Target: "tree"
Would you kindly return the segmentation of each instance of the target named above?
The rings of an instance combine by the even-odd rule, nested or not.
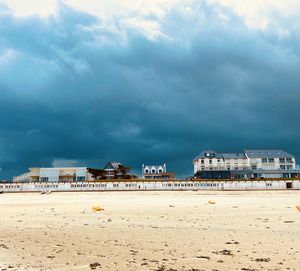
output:
[[[118,173],[119,172],[121,173],[121,177],[125,179],[129,179],[132,177],[127,173],[129,172],[131,168],[129,166],[119,165],[118,169]]]
[[[98,180],[102,179],[106,179],[105,172],[105,170],[103,169],[91,168],[87,168],[87,171],[91,174],[94,179]]]

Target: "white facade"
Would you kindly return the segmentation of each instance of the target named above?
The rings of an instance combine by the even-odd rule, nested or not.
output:
[[[167,167],[165,163],[161,165],[142,165],[142,178],[144,179],[163,180],[168,180],[175,179],[175,174],[172,172],[167,172]]]
[[[216,153],[212,151],[204,151],[196,158],[195,158],[193,162],[194,166],[194,173],[201,171],[227,170],[245,170],[250,169],[250,161],[244,154],[240,153]]]
[[[84,181],[92,179],[89,173],[87,173],[87,168],[85,167],[61,167],[59,168],[30,168],[29,171],[21,175],[14,177],[13,180],[15,182],[61,182],[80,181]]]
[[[140,180],[124,182],[108,181],[101,182],[97,181],[83,182],[31,182],[4,183],[0,183],[0,191],[7,192],[40,192],[49,190],[54,191],[102,191],[147,190],[265,190],[288,189],[300,189],[300,180],[296,179],[290,180],[275,179],[271,180],[262,180],[232,181],[214,180],[216,181],[194,180],[187,181],[187,180],[158,181],[150,180]]]
[[[295,158],[248,158],[250,162],[251,168],[251,169],[256,170],[254,169],[271,170],[286,170],[295,169],[296,167],[296,162]]]
[[[243,170],[250,169],[250,163],[249,159],[245,158],[230,158],[232,159],[226,158],[201,158],[203,159],[198,159],[194,160],[194,174],[198,171],[209,170]]]
[[[193,160],[194,168],[194,173],[201,171],[231,170],[292,170],[296,169],[296,160],[294,156],[284,151],[280,150],[246,150],[242,153],[217,153],[213,151],[204,151],[198,156]],[[274,177],[280,177],[275,175],[274,175]]]
[[[143,176],[147,174],[157,174],[166,173],[167,171],[165,162],[163,165],[155,165],[149,166],[151,165],[144,165],[143,163],[142,168],[142,174]]]

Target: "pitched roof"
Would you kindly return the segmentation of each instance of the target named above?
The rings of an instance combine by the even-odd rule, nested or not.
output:
[[[164,165],[144,165],[144,168],[147,168],[145,167],[150,168],[156,168],[154,169],[164,168]]]
[[[203,151],[193,160],[196,160],[201,158],[205,158],[236,159],[243,159],[247,157],[252,158],[292,158],[296,157],[291,154],[279,149],[271,150],[261,150],[257,149],[259,150],[246,150],[245,149],[243,153],[218,153],[214,151],[208,150]]]
[[[121,163],[117,162],[108,162],[104,169],[110,169],[111,168],[117,170],[118,169],[120,165],[123,165]]]
[[[209,150],[205,150],[201,152],[194,160],[201,158],[222,158],[222,155],[219,153],[214,152],[216,151]],[[207,155],[208,154],[210,155]]]
[[[250,158],[293,158],[295,157],[291,154],[279,149],[275,150],[244,150],[245,154]]]
[[[243,153],[217,153],[213,151],[207,150],[203,151],[194,159],[205,158],[220,158],[220,159],[224,158],[229,159],[246,158],[245,154]],[[209,156],[206,154],[209,153]]]
[[[121,163],[117,162],[111,162],[111,163],[115,169],[120,168],[118,167],[122,164]]]

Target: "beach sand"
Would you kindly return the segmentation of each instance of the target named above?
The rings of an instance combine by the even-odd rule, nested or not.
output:
[[[0,270],[145,270],[246,270],[300,270],[300,213],[295,206],[300,204],[300,191],[253,191],[235,192],[191,191],[169,192],[85,192],[40,194],[36,193],[18,194],[0,194]],[[94,212],[91,206],[102,206],[104,211]],[[208,204],[209,200],[215,201],[217,204]]]

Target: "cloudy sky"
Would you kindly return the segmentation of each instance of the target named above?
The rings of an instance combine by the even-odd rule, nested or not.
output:
[[[135,172],[139,174],[142,163],[152,164],[167,162],[169,170],[174,170],[178,176],[190,176],[193,170],[192,160],[201,150],[209,148],[218,151],[239,151],[246,148],[282,148],[300,157],[300,0],[144,0],[138,1],[112,0],[0,0],[0,179],[8,178],[24,172],[30,166],[80,166],[103,167],[108,160],[117,160],[133,167]]]

